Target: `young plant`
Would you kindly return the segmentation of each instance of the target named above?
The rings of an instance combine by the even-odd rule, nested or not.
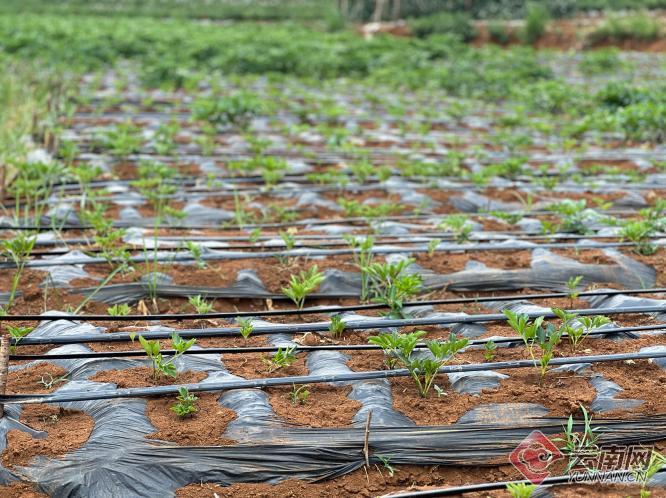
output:
[[[574,354],[580,345],[592,330],[600,327],[606,324],[610,323],[610,319],[604,316],[599,315],[591,317],[589,316],[579,316],[573,313],[567,313],[566,311],[556,308],[552,308],[552,312],[562,321],[561,330],[563,334],[566,334],[570,341]],[[574,324],[578,321],[578,325]]]
[[[111,316],[125,316],[130,314],[131,310],[130,306],[124,303],[122,304],[116,304],[108,308],[107,309],[107,313]]]
[[[194,296],[190,296],[188,299],[189,304],[193,306],[198,314],[207,314],[213,311],[213,304],[208,302],[199,295]]]
[[[416,358],[410,357],[400,359],[409,372],[416,384],[420,395],[424,398],[426,398],[441,367],[452,360],[455,355],[468,344],[469,340],[465,338],[459,339],[452,332],[449,337],[448,341],[441,341],[433,340],[426,343],[429,350],[433,358],[426,358],[422,357]]]
[[[206,267],[206,263],[202,258],[202,246],[192,241],[186,241],[185,244],[188,250],[192,255],[195,258],[198,268],[202,269]]]
[[[539,327],[537,334],[537,342],[541,351],[541,355],[539,360],[540,378],[540,383],[542,382],[548,370],[548,367],[554,355],[554,349],[561,341],[561,337],[563,332],[561,328],[557,328],[551,324],[549,324],[545,327]]]
[[[36,242],[36,238],[28,236],[25,232],[21,232],[12,239],[0,241],[0,254],[12,260],[16,268],[16,270],[12,279],[8,303],[5,309],[8,310],[13,306],[21,276]]]
[[[239,318],[238,323],[240,327],[240,333],[243,338],[247,340],[252,333],[254,328],[251,319],[247,318]]]
[[[658,246],[651,242],[651,238],[656,232],[655,227],[653,222],[647,220],[628,221],[621,227],[620,234],[622,240],[628,240],[635,244],[635,248],[634,249],[636,253],[647,256],[654,254],[657,250]]]
[[[296,240],[293,233],[290,231],[281,231],[278,233],[285,246],[285,251],[291,251],[295,246]],[[285,256],[279,256],[278,258],[281,264],[288,265],[289,261],[289,257]]]
[[[484,345],[484,356],[485,360],[490,362],[494,359],[496,348],[497,350],[497,345],[492,340],[488,340]]]
[[[441,240],[439,239],[432,239],[427,246],[428,254],[431,258],[433,256],[437,248],[441,242]]]
[[[651,492],[647,488],[649,482],[652,477],[666,465],[666,457],[654,449],[651,453],[648,463],[644,465],[635,466],[630,469],[634,479],[640,486],[640,498],[647,498],[651,496]]]
[[[344,332],[346,326],[340,315],[335,315],[331,317],[331,321],[329,325],[329,331],[333,338],[338,338],[342,336]]]
[[[160,344],[158,340],[146,340],[143,336],[139,335],[139,341],[147,355],[152,360],[153,374],[153,378],[157,378],[160,374],[166,376],[176,378],[177,374],[177,370],[174,361],[181,356],[195,344],[196,340],[195,338],[187,340],[182,339],[175,330],[171,337],[171,341],[175,354],[169,358],[165,358],[160,349]]]
[[[391,458],[387,456],[377,455],[377,456],[382,463],[382,464],[384,468],[388,473],[390,477],[393,477],[396,471],[396,469],[390,464]]]
[[[583,279],[583,275],[578,275],[580,276],[571,277],[566,281],[567,296],[570,300],[570,307],[573,308],[573,301],[579,296],[580,292],[578,288],[579,285]]]
[[[504,315],[507,317],[507,321],[509,325],[522,339],[527,349],[530,356],[533,360],[535,359],[533,349],[535,340],[545,317],[539,317],[531,323],[527,314],[517,313],[510,310],[503,310]]]
[[[284,348],[280,347],[278,349],[270,359],[263,358],[264,363],[267,365],[269,374],[279,369],[287,367],[294,363],[297,358],[295,354],[296,346],[292,346],[288,346]]]
[[[310,385],[303,385],[298,387],[294,384],[290,393],[289,392],[289,397],[293,405],[300,404],[304,406],[311,392],[307,389]]]
[[[507,483],[507,490],[512,498],[531,498],[537,487],[534,484],[522,482],[516,482],[514,483]]]
[[[374,240],[372,236],[367,236],[362,239],[347,235],[342,236],[353,252],[354,262],[361,272],[361,300],[364,301],[368,299],[369,295],[369,280],[370,278],[367,271],[371,264],[373,259],[373,254]]]
[[[169,408],[181,418],[184,418],[197,412],[197,408],[194,403],[199,399],[194,394],[190,393],[187,387],[184,386],[179,388],[179,393],[177,397],[177,402]]]
[[[383,333],[377,336],[370,336],[368,340],[370,344],[373,344],[382,348],[385,356],[385,363],[388,369],[394,369],[400,360],[400,358],[407,358],[411,356],[413,350],[417,344],[419,339],[427,333],[423,331],[417,331],[405,334],[395,332],[389,333]]]
[[[7,330],[10,336],[14,343],[10,348],[10,352],[16,352],[16,347],[22,339],[24,337],[28,335],[33,329],[32,327],[20,326],[15,326],[7,325]]]
[[[389,316],[399,318],[404,318],[403,305],[404,301],[418,294],[421,289],[422,283],[421,276],[415,273],[407,273],[406,270],[414,261],[413,259],[406,259],[398,262],[390,263],[373,263],[365,269],[369,279],[370,289],[371,295],[374,295],[373,301],[383,304],[390,308]]]
[[[296,305],[299,310],[303,308],[306,297],[316,290],[318,286],[322,283],[325,277],[323,273],[318,272],[318,268],[315,264],[309,270],[300,272],[298,276],[292,275],[291,274],[289,286],[282,288],[283,294],[291,299]]]
[[[469,241],[471,233],[473,229],[473,225],[469,224],[467,216],[458,214],[453,215],[449,215],[446,217],[439,223],[438,228],[453,232],[454,239],[456,243],[461,244]]]
[[[592,420],[586,409],[582,405],[580,406],[583,416],[583,428],[582,432],[578,432],[574,431],[574,423],[573,416],[569,415],[567,425],[563,427],[564,431],[564,437],[557,438],[553,441],[565,443],[560,449],[569,459],[567,472],[579,463],[585,461],[584,457],[595,456],[599,454],[599,447],[597,443],[599,438],[597,432],[600,428],[598,427],[592,428],[591,423]],[[592,471],[597,469],[588,469]]]
[[[38,384],[43,385],[45,389],[49,390],[61,383],[64,383],[68,381],[68,374],[67,373],[61,376],[55,377],[47,373],[47,377],[43,376],[40,376],[40,381],[39,379]]]

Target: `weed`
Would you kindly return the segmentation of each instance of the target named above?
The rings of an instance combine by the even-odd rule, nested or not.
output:
[[[298,309],[302,309],[306,298],[310,294],[322,283],[325,277],[323,273],[318,272],[318,268],[315,264],[309,270],[300,272],[298,276],[291,275],[289,285],[283,288],[282,289],[283,294],[291,299],[296,305]]]
[[[190,392],[187,387],[184,386],[179,388],[178,393],[177,402],[169,408],[181,418],[184,418],[198,412],[195,403],[199,398]]]

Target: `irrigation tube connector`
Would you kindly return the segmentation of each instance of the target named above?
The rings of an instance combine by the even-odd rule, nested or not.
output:
[[[0,316],[0,321],[32,321],[43,322],[60,320],[93,321],[126,321],[130,322],[171,320],[175,321],[207,319],[224,319],[241,317],[272,316],[336,313],[367,310],[388,309],[388,305],[379,303],[342,306],[307,307],[300,309],[293,308],[280,310],[267,310],[228,312],[217,312],[198,314],[194,313],[176,314],[129,315],[117,316],[88,314],[90,315],[8,315]],[[518,294],[453,298],[434,300],[427,300],[407,301],[403,302],[403,308],[426,306],[504,301],[536,300],[540,299],[569,298],[570,294],[566,292],[554,292],[552,293]],[[621,295],[654,294],[666,293],[666,288],[658,288],[634,289],[610,289],[598,291],[584,291],[577,293],[578,297],[608,296]]]
[[[312,375],[243,380],[197,384],[186,384],[145,388],[130,388],[89,392],[69,392],[65,394],[16,394],[0,396],[0,404],[62,403],[67,402],[125,398],[135,398],[157,396],[175,396],[183,386],[191,392],[204,392],[262,388],[278,386],[302,384],[348,382],[373,379],[400,377],[407,377],[411,375],[407,369],[396,370],[380,370],[328,375]],[[666,352],[629,353],[576,357],[557,358],[550,361],[549,366],[558,366],[576,364],[666,358]],[[521,368],[535,368],[535,360],[517,360],[477,364],[448,365],[438,369],[440,374]]]
[[[362,320],[345,322],[345,330],[356,330],[394,328],[416,326],[447,325],[492,322],[505,322],[508,318],[502,313],[484,314],[427,318]],[[20,340],[20,345],[74,344],[80,343],[119,342],[129,341],[138,332],[134,332],[52,337],[25,337]],[[261,325],[253,328],[252,335],[267,335],[283,333],[296,334],[311,332],[323,332],[329,330],[329,323],[318,323]],[[567,310],[567,311],[582,316],[666,312],[666,303],[658,306],[646,306],[582,309]],[[240,335],[240,327],[218,327],[205,329],[181,329],[176,331],[184,338],[223,337],[234,337]],[[149,332],[143,335],[152,339],[166,339],[171,337],[173,330],[161,332]],[[540,317],[549,318],[558,317],[552,312],[540,312],[524,313],[531,319]],[[68,316],[65,320],[76,321],[76,316]],[[13,339],[11,344],[16,345]]]
[[[186,262],[205,261],[218,261],[252,259],[285,258],[292,258],[308,256],[330,256],[359,254],[361,249],[320,249],[256,252],[224,251],[220,250],[219,254],[202,254],[199,258],[186,254],[176,254],[172,256],[160,255],[156,257],[150,256],[153,251],[143,256],[132,256],[124,260],[116,258],[108,259],[96,257],[67,260],[67,265],[86,264],[121,263],[127,262],[136,263],[143,263],[147,260],[173,264]],[[494,243],[470,244],[452,244],[445,247],[438,247],[434,251],[444,253],[474,251],[513,251],[543,249],[576,249],[581,250],[626,247],[635,247],[634,242],[608,242],[583,244],[573,243],[515,244],[511,245]],[[387,247],[374,247],[370,252],[376,255],[384,254],[417,253],[427,253],[431,250],[426,247],[402,247],[391,246]],[[63,266],[63,261],[47,260],[30,260],[25,264],[25,268],[33,268],[57,266]],[[12,262],[0,263],[0,269],[11,269],[16,268],[16,264]]]
[[[92,359],[130,357],[143,357],[147,356],[144,350],[129,350],[127,351],[108,351],[81,353],[32,354],[25,355],[17,354],[11,354],[8,359],[16,361],[72,359]],[[265,353],[272,353],[279,350],[280,346],[254,346],[252,347],[221,347],[190,349],[180,354],[189,355]],[[296,344],[295,353],[303,353],[313,351],[350,351],[381,350],[380,346],[369,344],[338,344],[316,345],[312,346]],[[646,331],[666,332],[666,324],[598,329],[588,332],[586,336],[602,336],[623,334],[633,339],[638,338],[633,332]],[[523,342],[523,337],[505,337],[493,339],[494,344],[518,344]],[[470,340],[465,350],[470,347],[484,345],[489,339]],[[424,349],[428,347],[425,342],[415,344],[414,349]],[[176,350],[162,350],[163,355],[171,355],[176,354]],[[562,339],[566,339],[570,336],[566,333],[562,335]],[[149,334],[138,334],[150,338],[154,337]]]
[[[531,484],[530,480],[515,480],[513,481],[504,481],[474,484],[454,487],[429,489],[418,491],[410,491],[385,494],[378,498],[427,498],[445,496],[452,496],[463,495],[469,493],[506,489],[508,484]],[[594,484],[598,485],[606,482],[615,483],[619,479],[627,479],[626,484],[636,484],[627,480],[634,477],[634,473],[629,470],[619,470],[615,471],[581,473],[575,475],[575,479],[570,475],[545,478],[538,486],[543,487],[562,485],[589,485]],[[655,474],[662,474],[666,473],[666,469],[661,469]]]

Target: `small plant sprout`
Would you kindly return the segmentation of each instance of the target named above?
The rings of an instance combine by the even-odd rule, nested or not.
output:
[[[610,319],[602,315],[592,316],[586,316],[580,317],[573,313],[569,313],[563,310],[556,308],[552,308],[552,312],[562,321],[561,330],[569,338],[573,351],[576,352],[579,346],[592,330],[610,323]]]
[[[620,231],[620,235],[623,240],[628,240],[635,245],[634,249],[636,253],[647,256],[654,254],[658,248],[657,244],[652,243],[650,238],[654,235],[656,231],[654,222],[647,220],[639,220],[635,221],[629,221],[624,224]]]
[[[390,477],[393,477],[396,471],[396,470],[390,463],[391,459],[392,458],[387,456],[377,455],[377,457],[381,462],[383,467],[388,473]]]
[[[374,295],[373,301],[383,304],[390,308],[389,316],[399,318],[404,318],[403,306],[403,302],[411,297],[415,296],[420,291],[422,284],[422,280],[420,275],[415,273],[407,273],[407,268],[415,261],[412,259],[405,259],[398,262],[390,263],[373,263],[365,269],[369,277],[369,281],[371,288],[371,295]]]
[[[394,369],[401,357],[410,357],[420,338],[427,334],[423,331],[417,331],[405,334],[401,334],[396,332],[388,333],[384,333],[377,336],[369,336],[369,343],[381,347],[385,356],[385,362],[388,369]]]
[[[295,246],[296,240],[294,236],[293,232],[289,231],[280,231],[279,235],[283,242],[285,247],[284,250],[286,252],[293,250]],[[281,264],[285,265],[289,265],[289,257],[284,255],[278,257]]]
[[[431,240],[430,240],[427,247],[428,253],[428,254],[431,258],[434,254],[441,241],[440,239],[433,239]]]
[[[561,342],[562,330],[563,329],[554,327],[551,323],[544,327],[539,327],[537,334],[537,342],[540,348],[541,354],[539,361],[540,377],[540,384],[548,371],[548,367],[554,355],[554,348]]]
[[[306,297],[318,288],[325,278],[323,273],[318,272],[318,267],[314,264],[309,270],[300,272],[298,276],[291,275],[289,285],[283,288],[282,289],[283,294],[292,300],[300,311],[303,307]]]
[[[512,498],[531,498],[536,488],[534,484],[522,482],[511,482],[506,484],[507,490]]]
[[[553,441],[565,443],[560,450],[567,456],[569,460],[567,472],[579,463],[583,463],[587,457],[593,457],[599,454],[599,447],[597,443],[599,438],[597,431],[601,428],[597,427],[593,428],[591,424],[592,418],[581,404],[580,408],[583,415],[583,430],[580,432],[574,431],[574,423],[573,416],[569,416],[566,426],[563,427],[563,437],[557,438]],[[596,469],[587,469],[591,471]]]
[[[331,316],[331,321],[329,325],[329,331],[332,337],[337,338],[341,337],[343,334],[346,326],[341,316],[337,315]]]
[[[361,301],[367,301],[369,294],[369,280],[370,278],[367,271],[371,264],[373,259],[373,254],[374,240],[370,235],[362,239],[347,235],[342,236],[353,252],[353,256],[355,264],[361,271]]]
[[[248,339],[251,334],[252,334],[254,327],[250,318],[241,318],[237,320],[240,327],[240,331],[239,331],[241,335],[244,339]]]
[[[640,485],[640,498],[648,498],[651,496],[651,492],[647,488],[651,478],[666,465],[666,457],[657,451],[656,450],[652,450],[649,461],[645,464],[637,466],[631,467],[631,473],[636,483]]]
[[[295,353],[296,345],[293,345],[282,348],[280,346],[270,359],[264,358],[263,361],[267,365],[269,374],[279,369],[287,367],[294,363],[297,358]]]
[[[440,228],[452,232],[456,243],[461,244],[469,241],[471,233],[473,229],[473,225],[469,223],[466,215],[454,214],[456,215],[449,215],[442,220],[438,226]]]
[[[128,304],[124,303],[122,304],[116,304],[108,308],[107,309],[107,313],[111,316],[124,316],[129,315],[131,311],[131,307]]]
[[[580,293],[579,286],[583,278],[582,274],[574,277],[571,277],[567,280],[566,285],[567,296],[570,300],[570,307],[573,307],[573,301],[578,297]]]
[[[36,237],[28,236],[25,232],[21,232],[12,239],[0,241],[0,254],[12,260],[16,268],[16,270],[12,279],[9,298],[5,309],[9,310],[13,305],[21,276],[25,266],[34,247],[36,241]]]
[[[198,314],[207,314],[213,311],[213,304],[208,302],[199,295],[194,296],[190,296],[188,300],[189,304],[193,306]]]
[[[202,246],[192,241],[186,241],[185,244],[188,250],[192,255],[195,259],[198,268],[202,269],[206,267],[206,263],[202,258]]]
[[[10,347],[10,352],[15,352],[16,347],[23,338],[33,331],[33,327],[19,326],[14,326],[8,325],[7,330],[11,338],[14,342],[14,345]]]
[[[484,345],[484,356],[485,360],[490,362],[494,359],[495,353],[497,346],[494,341],[490,340],[488,340]]]
[[[68,373],[61,376],[55,377],[48,373],[47,372],[46,376],[41,376],[38,383],[42,385],[49,390],[56,386],[57,384],[64,383],[68,381]]]
[[[179,388],[178,393],[177,402],[169,408],[181,418],[187,417],[197,412],[197,408],[194,403],[199,399],[194,394],[190,393],[187,387],[184,386]]]
[[[171,337],[171,341],[175,354],[167,359],[163,355],[160,350],[160,344],[158,340],[146,340],[143,336],[139,335],[139,341],[147,355],[152,360],[153,374],[153,378],[157,378],[159,374],[175,378],[177,375],[177,369],[174,362],[177,358],[181,356],[195,344],[196,339],[183,340],[174,330]]]
[[[299,404],[304,406],[311,392],[308,389],[309,385],[302,385],[297,387],[294,383],[292,389],[289,394],[289,398],[292,404],[295,405]]]
[[[507,317],[507,322],[511,327],[522,339],[526,347],[531,358],[534,359],[533,345],[544,318],[539,316],[534,322],[530,322],[528,315],[514,312],[510,310],[503,310],[504,315]]]

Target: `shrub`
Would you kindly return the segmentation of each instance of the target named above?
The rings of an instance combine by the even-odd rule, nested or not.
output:
[[[601,43],[616,42],[620,42],[628,40],[635,40],[645,42],[655,40],[660,34],[661,29],[658,21],[654,19],[645,13],[636,13],[628,16],[610,16],[592,32],[588,34],[586,41],[588,45],[593,46]]]
[[[529,4],[526,13],[525,24],[521,33],[522,41],[527,44],[533,44],[545,33],[549,17],[549,12],[547,8],[540,4]]]
[[[451,34],[457,37],[461,41],[467,42],[473,40],[476,35],[476,30],[469,17],[463,14],[442,12],[441,13],[426,17],[416,19],[412,19],[409,23],[413,34],[417,37],[422,38],[435,34]]]

